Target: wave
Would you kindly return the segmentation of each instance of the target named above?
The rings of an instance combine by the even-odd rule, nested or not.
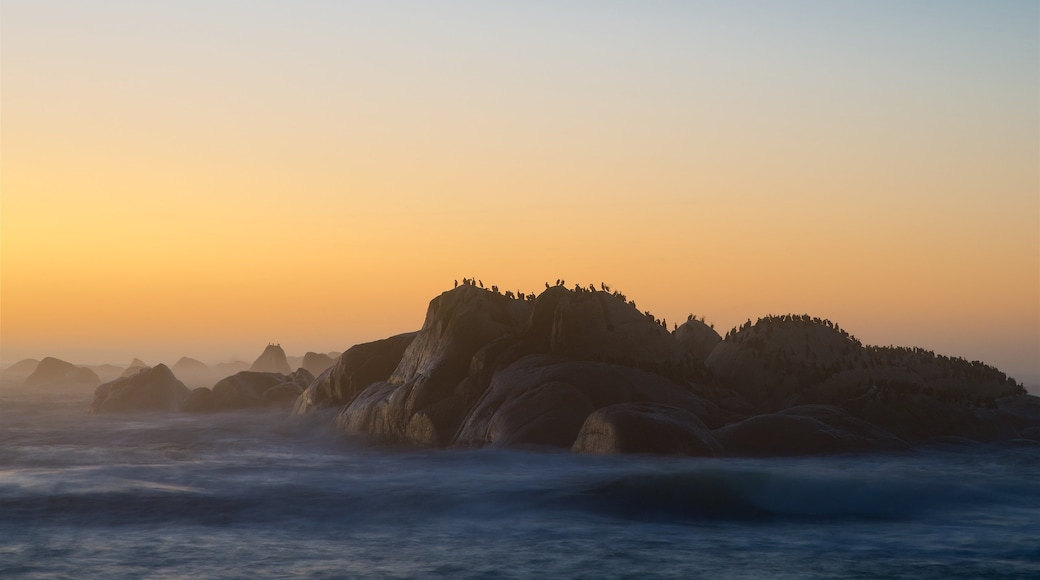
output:
[[[585,465],[547,480],[504,478],[496,482],[474,463],[454,460],[451,474],[434,466],[406,473],[342,473],[334,469],[302,470],[292,474],[274,467],[233,474],[209,473],[202,485],[189,485],[153,474],[152,479],[106,479],[97,475],[77,489],[67,486],[7,488],[0,496],[0,523],[32,520],[77,525],[109,525],[172,522],[213,526],[278,522],[305,525],[309,522],[351,526],[436,519],[512,519],[586,513],[598,518],[666,522],[725,521],[742,522],[884,520],[903,520],[970,511],[982,513],[994,507],[1031,510],[1032,518],[1040,514],[1040,488],[1034,479],[981,481],[900,471],[870,475],[867,464],[849,474],[833,469],[795,467],[788,463],[773,463],[769,467],[729,466],[717,461],[697,468],[650,472],[600,471]]]

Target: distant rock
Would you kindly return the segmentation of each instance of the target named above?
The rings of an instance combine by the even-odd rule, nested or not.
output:
[[[300,363],[297,368],[304,368],[313,375],[317,376],[329,368],[336,364],[336,360],[325,354],[311,352],[307,352]]]
[[[152,367],[138,358],[133,358],[129,366],[125,369],[121,375],[121,377],[130,377],[143,370],[151,368]]]
[[[187,384],[192,385],[200,385],[209,382],[212,374],[211,369],[205,364],[200,361],[185,356],[181,358],[173,365],[172,370],[174,374]]]
[[[132,376],[117,379],[99,386],[95,392],[95,397],[88,410],[92,413],[151,411],[178,411],[189,394],[188,388],[174,376],[173,372],[162,363],[151,368],[143,369]]]
[[[722,448],[713,435],[694,413],[680,408],[654,403],[620,403],[598,409],[589,415],[583,424],[572,447],[574,452],[598,454],[643,453],[677,455],[712,456],[721,454]]]
[[[3,373],[18,374],[23,374],[27,376],[35,371],[40,362],[38,359],[27,358],[17,362],[3,369]]]
[[[0,386],[9,387],[22,386],[27,377],[35,371],[40,361],[36,359],[24,359],[15,363],[0,371]]]
[[[43,388],[63,386],[74,387],[87,387],[92,388],[101,384],[97,374],[92,371],[52,357],[46,357],[39,363],[34,371],[26,378],[24,386],[28,388]]]
[[[121,377],[125,369],[119,366],[111,364],[103,364],[99,365],[92,365],[87,367],[96,373],[102,383],[109,382]]]
[[[288,363],[286,355],[280,345],[274,344],[269,344],[258,358],[254,362],[250,367],[248,371],[264,373],[279,373],[285,375],[291,374],[292,370]]]
[[[417,331],[373,342],[355,345],[342,354],[333,366],[318,374],[315,380],[300,397],[295,406],[294,414],[303,415],[322,408],[341,407],[351,403],[362,390],[375,382],[388,380],[402,359],[405,350],[415,338]]]
[[[303,364],[303,356],[293,356],[287,356],[286,359],[287,363],[291,369],[301,368]]]

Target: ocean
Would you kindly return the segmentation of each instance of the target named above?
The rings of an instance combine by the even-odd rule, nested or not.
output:
[[[385,446],[333,434],[319,422],[289,421],[283,413],[88,415],[89,393],[64,397],[0,390],[0,578],[10,578],[778,578],[1040,578],[1040,448],[951,445],[901,454],[756,459],[629,456],[583,456],[540,450],[422,450]]]

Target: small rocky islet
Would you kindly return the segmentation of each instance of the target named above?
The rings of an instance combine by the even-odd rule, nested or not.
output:
[[[647,453],[698,456],[765,456],[896,451],[936,443],[978,442],[1040,445],[1040,398],[1027,394],[1023,386],[992,366],[919,349],[865,345],[830,321],[803,315],[771,316],[741,325],[722,336],[693,315],[672,329],[606,285],[568,288],[560,281],[538,294],[503,292],[466,279],[431,301],[421,330],[354,346],[336,357],[308,352],[305,365],[292,372],[282,347],[271,343],[252,366],[206,387],[189,388],[166,366],[145,367],[97,387],[89,412],[153,411],[214,412],[253,408],[284,409],[298,420],[328,421],[333,429],[346,434],[364,434],[385,442],[440,448],[479,447],[552,448],[584,453]],[[44,358],[26,383],[49,380],[98,380],[83,372]],[[200,362],[174,365],[201,373]]]

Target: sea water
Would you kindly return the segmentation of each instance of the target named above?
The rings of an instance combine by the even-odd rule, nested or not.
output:
[[[0,391],[0,578],[411,578],[645,578],[1040,578],[1040,448],[1027,446],[955,446],[891,455],[752,459],[574,455],[562,452],[499,450],[420,450],[379,446],[330,433],[320,422],[298,422],[270,413],[87,415],[88,399]]]

